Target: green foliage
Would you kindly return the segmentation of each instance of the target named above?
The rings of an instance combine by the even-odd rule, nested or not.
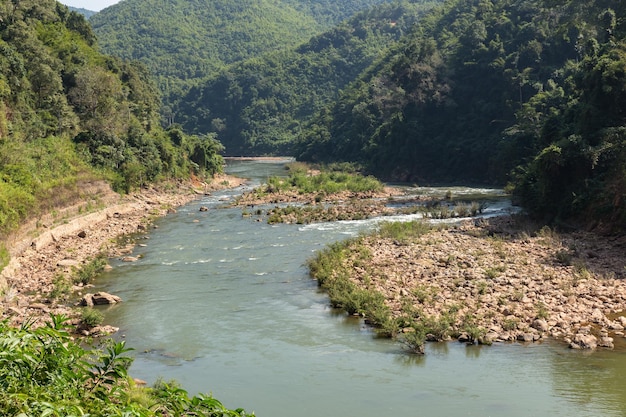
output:
[[[46,211],[72,204],[80,198],[81,184],[99,178],[110,178],[116,189],[125,192],[160,179],[189,176],[191,172],[211,176],[222,169],[221,148],[214,140],[202,140],[180,133],[181,142],[174,143],[173,135],[160,127],[159,113],[160,99],[158,88],[145,68],[141,65],[102,55],[98,50],[95,37],[84,17],[51,0],[22,0],[0,2],[0,236],[6,236],[26,220]]]
[[[432,230],[432,226],[426,222],[420,221],[412,221],[410,222],[385,222],[381,224],[378,231],[378,235],[383,238],[394,239],[401,243],[406,244],[417,238],[426,234]]]
[[[360,193],[381,191],[383,187],[382,183],[373,177],[334,171],[331,172],[325,171],[315,175],[311,175],[302,169],[291,170],[288,178],[274,176],[269,178],[266,185],[255,191],[260,194],[277,193],[283,191],[296,191],[300,193],[311,194],[321,193],[327,195],[335,194],[345,191],[356,193]]]
[[[93,308],[89,307],[81,308],[81,323],[91,328],[99,325],[103,323],[104,319],[104,315],[99,311]]]
[[[377,58],[382,48],[398,40],[434,2],[414,1],[379,5],[357,15],[322,34],[318,34],[298,47],[272,49],[264,54],[228,66],[190,90],[174,109],[186,130],[202,133],[214,132],[224,144],[229,155],[248,155],[293,153],[293,145],[303,126],[320,108],[337,98],[338,92],[351,82]],[[349,3],[342,2],[341,7],[351,8]]]
[[[413,30],[385,50],[379,60],[342,91],[338,99],[325,107],[302,129],[297,154],[299,159],[321,161],[355,161],[380,178],[408,181],[512,182],[514,194],[532,214],[556,223],[592,217],[611,227],[623,228],[626,223],[626,204],[621,197],[625,188],[624,159],[626,77],[623,70],[626,60],[624,17],[625,4],[598,0],[589,2],[503,1],[469,2],[462,0],[449,0],[419,22]]]
[[[104,270],[108,262],[106,257],[104,254],[100,254],[86,264],[74,270],[72,280],[74,284],[81,284],[85,285],[90,283],[96,276]]]
[[[10,260],[10,255],[6,247],[5,243],[0,243],[0,271],[6,266],[7,266]]]
[[[71,293],[72,289],[71,282],[62,274],[57,274],[53,279],[53,288],[49,295],[53,299],[64,299]]]
[[[182,94],[201,80],[217,72],[227,65],[259,56],[264,53],[293,47],[350,17],[358,11],[380,3],[386,0],[347,0],[339,3],[328,0],[317,0],[306,2],[295,0],[261,1],[243,0],[236,3],[223,0],[214,1],[202,0],[195,1],[179,0],[169,1],[165,9],[158,0],[142,0],[119,3],[91,17],[90,21],[104,51],[123,58],[141,60],[158,78],[159,86],[164,94],[169,108],[163,112],[170,121],[174,118],[178,121],[179,112],[171,108]],[[198,130],[202,135],[211,132],[207,130]],[[212,98],[223,98],[217,95]]]
[[[65,318],[61,316],[51,316],[51,321],[46,326],[35,329],[27,325],[19,329],[8,326],[6,321],[0,322],[0,408],[5,416],[67,416],[76,415],[153,417],[169,415],[220,416],[251,416],[242,409],[228,410],[218,401],[210,396],[200,395],[190,398],[185,391],[173,385],[161,384],[153,389],[147,388],[142,390],[143,396],[138,395],[127,372],[132,359],[125,355],[129,350],[123,342],[109,342],[100,347],[96,346],[85,349],[75,342],[69,333]]]

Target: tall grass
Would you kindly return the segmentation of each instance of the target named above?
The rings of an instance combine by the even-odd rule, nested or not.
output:
[[[431,231],[433,227],[427,223],[419,220],[408,222],[385,222],[381,224],[378,230],[378,235],[382,238],[387,238],[396,240],[402,243],[407,243],[411,240],[422,236]]]

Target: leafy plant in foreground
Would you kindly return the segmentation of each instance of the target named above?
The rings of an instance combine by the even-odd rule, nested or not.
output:
[[[154,388],[136,388],[127,371],[133,359],[124,355],[130,350],[123,342],[108,341],[103,345],[84,348],[74,341],[68,331],[67,317],[51,315],[51,321],[42,327],[34,328],[33,323],[28,323],[19,328],[10,327],[6,321],[0,322],[0,410],[7,416],[133,416],[137,417],[188,416],[210,416],[241,417],[252,416],[241,409],[231,410],[226,408],[217,400],[209,396],[201,395],[190,398],[185,390],[173,385],[161,385]]]

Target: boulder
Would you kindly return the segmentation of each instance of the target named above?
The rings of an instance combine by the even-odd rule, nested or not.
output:
[[[531,327],[541,332],[546,332],[549,330],[549,326],[546,320],[542,319],[535,319],[532,324]]]
[[[596,349],[597,345],[597,338],[591,334],[587,334],[578,333],[574,337],[569,346],[574,349]]]
[[[598,346],[610,349],[613,349],[614,347],[613,339],[612,337],[604,336],[605,337],[601,337],[598,343]]]
[[[534,335],[531,333],[526,332],[522,332],[517,335],[517,340],[523,342],[533,342],[535,339]]]
[[[87,294],[81,299],[80,304],[82,306],[92,307],[95,305],[103,305],[114,304],[118,303],[122,301],[120,297],[104,292],[100,292],[93,294]]]

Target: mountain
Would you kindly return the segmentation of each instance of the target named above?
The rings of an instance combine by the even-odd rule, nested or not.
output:
[[[240,0],[236,1],[228,0],[125,0],[102,11],[91,18],[91,23],[104,52],[127,59],[135,59],[144,63],[158,78],[159,84],[168,102],[171,95],[180,95],[195,80],[203,78],[226,65],[272,51],[294,46],[351,16],[354,12],[389,0],[345,0],[339,3],[328,0]]]
[[[612,1],[502,0],[449,0],[426,17],[342,93],[338,100],[326,107],[302,130],[298,154],[300,159],[319,161],[357,161],[370,172],[389,179],[417,182],[472,182],[502,184],[509,181],[514,194],[528,211],[549,221],[564,222],[580,216],[626,228],[626,177],[622,168],[626,163],[626,79],[625,3]]]
[[[396,42],[418,21],[420,16],[438,2],[416,1],[378,5],[358,14],[352,18],[294,48],[271,52],[228,66],[206,81],[193,88],[183,97],[175,110],[175,121],[181,123],[187,131],[203,134],[211,132],[217,134],[229,155],[282,154],[293,152],[293,142],[308,119],[323,106],[338,97],[339,91],[350,83],[379,56],[381,50]]]
[[[221,168],[220,146],[211,136],[191,137],[176,129],[163,130],[159,122],[160,95],[147,69],[140,64],[101,54],[90,26],[83,16],[52,0],[21,0],[0,3],[0,232],[3,238],[27,219],[81,200],[81,184],[106,179],[119,191],[124,192],[160,179],[185,177],[191,174],[211,174]],[[0,243],[0,260],[4,252]]]
[[[68,5],[69,10],[80,14],[84,16],[87,19],[96,14],[97,12],[82,8],[77,8],[69,6]]]

